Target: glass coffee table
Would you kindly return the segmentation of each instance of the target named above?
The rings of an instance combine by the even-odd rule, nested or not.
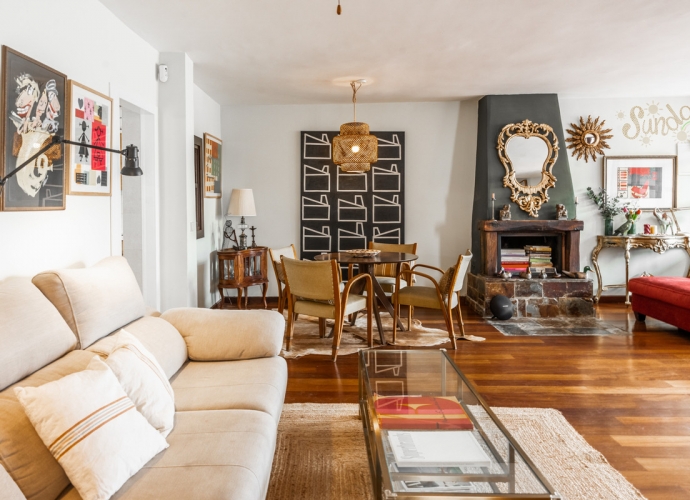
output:
[[[362,420],[375,499],[427,499],[439,498],[478,499],[561,499],[506,429],[445,351],[441,350],[362,350],[359,355],[360,413]]]

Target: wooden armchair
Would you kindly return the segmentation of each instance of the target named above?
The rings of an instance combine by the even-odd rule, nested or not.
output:
[[[286,351],[290,350],[295,321],[299,314],[319,317],[319,336],[324,339],[326,332],[326,319],[334,319],[332,359],[336,361],[342,335],[343,324],[345,316],[367,309],[367,339],[369,347],[373,347],[372,323],[373,301],[373,289],[371,277],[367,274],[361,274],[348,280],[342,292],[340,288],[341,276],[340,268],[336,260],[322,261],[300,261],[282,256],[281,260],[285,271],[286,297],[289,312],[286,334]],[[351,286],[361,280],[365,280],[366,296],[350,294]]]
[[[453,323],[452,310],[455,308],[461,333],[458,339],[480,341],[485,338],[465,334],[460,304],[460,293],[472,256],[469,249],[465,255],[460,255],[456,264],[445,271],[437,267],[421,264],[414,265],[411,270],[404,270],[398,275],[401,280],[405,275],[409,282],[414,275],[425,278],[431,282],[433,286],[423,286],[417,285],[413,286],[399,287],[394,296],[393,344],[395,343],[397,334],[397,323],[400,305],[437,309],[442,310],[451,342],[452,349],[456,349],[456,340]],[[438,281],[428,274],[422,273],[416,269],[423,268],[434,270],[442,274],[442,278]],[[408,323],[408,331],[411,327],[411,323]]]
[[[286,295],[284,290],[285,286],[285,274],[282,266],[281,257],[285,256],[293,259],[297,259],[297,253],[294,244],[290,244],[292,245],[276,249],[268,249],[276,278],[278,289],[278,311],[282,314],[286,304]]]

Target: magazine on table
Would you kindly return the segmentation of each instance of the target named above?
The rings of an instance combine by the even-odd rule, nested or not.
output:
[[[479,443],[471,431],[391,431],[386,432],[387,440],[395,462],[398,467],[443,467],[464,466],[487,467],[491,466],[491,460]]]
[[[464,482],[441,480],[434,481],[422,480],[399,481],[401,491],[414,492],[445,492],[474,493],[478,492],[475,486],[470,482]],[[456,467],[446,467],[442,468],[430,467],[399,467],[393,465],[393,470],[397,472],[409,474],[437,474],[441,473],[450,474],[462,474],[466,472],[462,468]]]

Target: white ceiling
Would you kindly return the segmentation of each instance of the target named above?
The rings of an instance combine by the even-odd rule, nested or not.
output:
[[[186,52],[194,62],[194,82],[221,104],[345,103],[350,100],[349,79],[366,78],[372,82],[357,95],[360,102],[452,100],[478,95],[554,92],[562,96],[612,97],[690,95],[690,1],[678,0],[341,0],[343,15],[336,16],[337,0],[101,0],[112,12],[159,51]]]

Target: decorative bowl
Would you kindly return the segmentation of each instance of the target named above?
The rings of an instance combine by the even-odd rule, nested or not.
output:
[[[374,257],[380,253],[380,250],[366,249],[355,249],[351,250],[347,250],[344,252],[357,257],[365,258],[370,257]]]

